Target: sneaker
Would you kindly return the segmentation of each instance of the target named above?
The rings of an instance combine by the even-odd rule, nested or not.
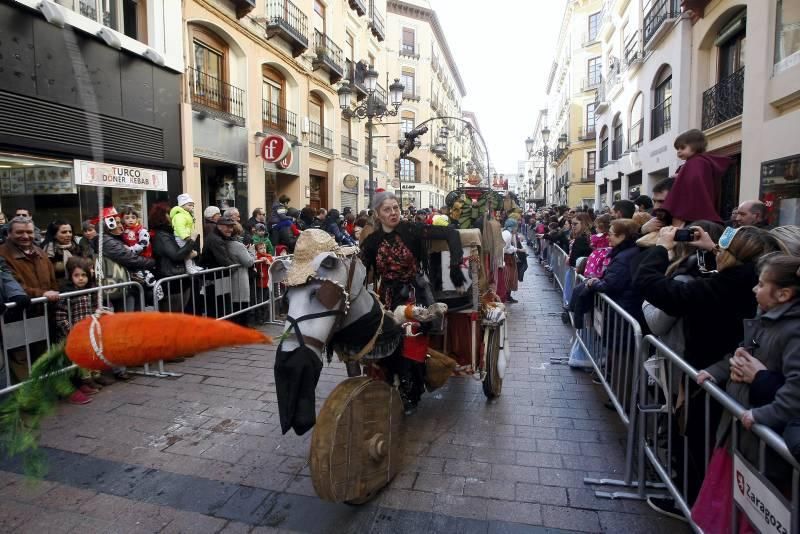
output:
[[[518,303],[518,300],[517,300],[510,296],[508,296],[506,300],[507,303]]]
[[[603,382],[602,381],[595,371],[592,374],[592,383],[599,385],[602,385]]]
[[[657,512],[663,515],[677,519],[687,523],[689,522],[678,507],[677,507],[673,498],[669,496],[652,496],[647,498],[647,502],[650,507]]]
[[[78,390],[84,394],[88,396],[96,395],[98,392],[98,390],[93,388],[87,384],[85,383],[79,386]]]
[[[68,403],[76,405],[84,405],[92,402],[92,399],[86,395],[78,389],[73,392],[67,399]]]

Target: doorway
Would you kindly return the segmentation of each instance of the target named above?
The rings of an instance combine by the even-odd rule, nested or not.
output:
[[[327,173],[323,173],[319,171],[313,171],[314,173],[309,175],[309,184],[310,188],[309,203],[310,207],[316,210],[323,208],[328,209],[327,182]]]

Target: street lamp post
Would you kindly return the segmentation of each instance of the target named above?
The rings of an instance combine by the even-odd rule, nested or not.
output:
[[[396,116],[403,99],[404,87],[397,78],[389,87],[390,98],[393,110],[387,105],[380,105],[375,94],[379,74],[371,65],[365,74],[364,84],[367,94],[365,102],[351,109],[351,98],[352,92],[348,82],[342,82],[338,92],[340,108],[347,117],[355,116],[362,119],[367,117],[368,143],[367,149],[368,161],[368,193],[369,205],[371,208],[374,191],[373,183],[374,167],[372,158],[373,148],[373,133],[372,129],[374,120],[379,121],[388,116]]]
[[[528,137],[525,142],[526,148],[530,158],[541,157],[544,159],[544,172],[543,193],[545,205],[547,207],[547,172],[548,158],[556,159],[560,152],[566,148],[567,136],[562,134],[558,140],[558,146],[552,150],[548,150],[548,143],[551,131],[546,127],[541,130],[541,135],[543,143],[543,147],[538,150],[534,150],[535,141],[532,137]]]

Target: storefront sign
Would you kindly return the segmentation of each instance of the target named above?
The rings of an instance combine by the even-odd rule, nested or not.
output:
[[[300,171],[300,167],[299,163],[300,159],[296,152],[296,149],[289,146],[290,150],[287,153],[284,158],[277,162],[273,163],[264,160],[263,165],[264,170],[276,173],[288,174],[295,176],[299,176]]]
[[[226,126],[222,121],[200,119],[197,113],[192,113],[192,128],[194,145],[193,150],[195,156],[236,164],[247,165],[249,154],[248,134],[246,128]]]
[[[287,139],[279,135],[267,135],[262,141],[260,151],[262,159],[266,162],[271,163],[277,163],[285,158],[290,151],[291,145]]]
[[[167,173],[164,171],[82,160],[74,160],[75,183],[79,185],[111,187],[145,190],[167,191]]]
[[[789,508],[783,501],[778,492],[770,489],[761,479],[760,475],[750,468],[749,464],[736,452],[734,456],[734,471],[733,488],[734,500],[747,516],[753,525],[760,533],[788,534],[791,530],[791,514]]]
[[[415,190],[416,188],[416,184],[401,184],[401,189],[404,190]]]

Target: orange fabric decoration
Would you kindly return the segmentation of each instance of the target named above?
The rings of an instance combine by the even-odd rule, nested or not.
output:
[[[99,319],[101,333],[96,337],[102,344],[104,358],[116,366],[139,366],[161,360],[169,360],[226,346],[266,343],[272,343],[272,338],[256,330],[240,326],[232,322],[179,313],[151,312],[124,312],[102,315]],[[91,343],[90,330],[93,320],[91,316],[77,323],[70,332],[66,340],[65,351],[70,360],[82,368],[96,370],[105,370],[109,368],[97,354]]]

